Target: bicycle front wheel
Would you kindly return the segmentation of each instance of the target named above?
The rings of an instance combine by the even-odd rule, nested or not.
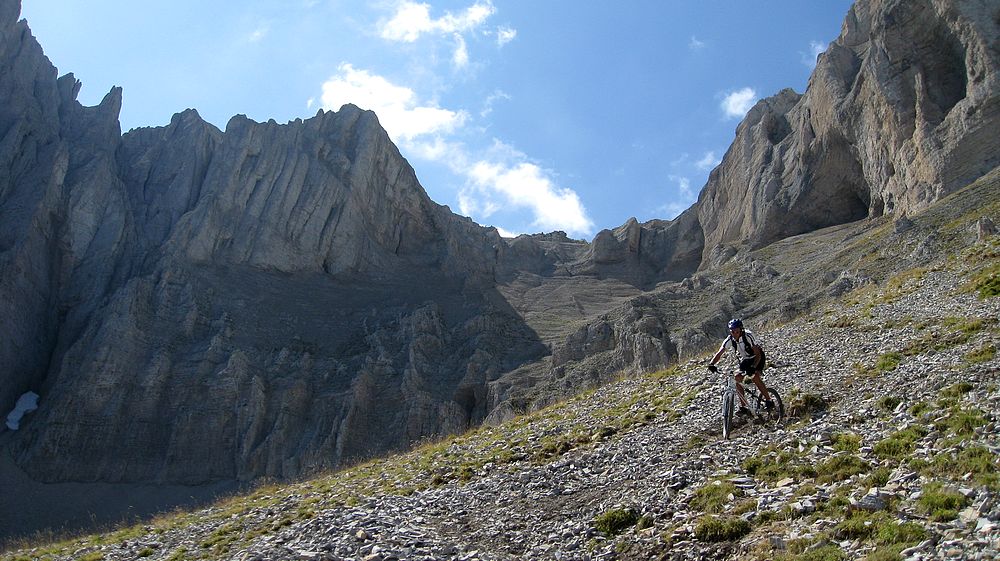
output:
[[[764,411],[764,417],[769,422],[776,423],[784,418],[784,408],[783,403],[777,391],[773,388],[769,388],[768,391],[769,396],[774,404],[774,408],[769,411]]]
[[[722,416],[722,430],[723,438],[728,440],[731,434],[732,426],[734,403],[734,394],[731,392],[726,392],[723,397]]]

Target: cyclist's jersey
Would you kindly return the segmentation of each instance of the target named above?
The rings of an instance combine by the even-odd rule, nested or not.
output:
[[[755,356],[752,347],[755,345],[760,345],[751,331],[744,329],[743,332],[744,336],[739,337],[736,341],[736,349],[735,349],[737,360],[741,361]],[[733,338],[731,334],[723,342],[720,351],[727,349],[733,351]],[[750,343],[750,348],[746,347],[745,340]]]

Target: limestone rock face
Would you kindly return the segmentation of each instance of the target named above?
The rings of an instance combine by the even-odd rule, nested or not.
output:
[[[193,209],[179,224],[169,244],[195,261],[224,261],[289,272],[322,270],[331,273],[357,273],[402,262],[434,266],[446,260],[447,249],[442,238],[437,206],[427,198],[408,164],[402,159],[373,114],[349,105],[337,113],[328,112],[287,127],[273,122],[258,124],[238,115],[231,120],[203,180],[212,187],[211,199]]]
[[[3,325],[10,342],[0,353],[0,408],[7,410],[27,389],[41,391],[41,408],[9,441],[16,460],[33,478],[45,481],[148,481],[196,484],[215,480],[287,477],[400,448],[420,439],[464,430],[487,416],[487,383],[522,362],[543,357],[547,349],[491,286],[502,241],[494,229],[485,229],[431,201],[372,113],[350,106],[284,125],[233,118],[224,132],[203,121],[193,109],[177,114],[167,126],[134,130],[122,136],[117,119],[122,93],[116,87],[97,107],[84,107],[75,100],[81,84],[70,74],[60,78],[7,2],[2,13],[0,105],[0,282]]]
[[[757,103],[738,127],[735,140],[699,197],[698,215],[706,235],[702,266],[716,261],[721,247],[746,245],[758,247],[778,239],[827,226],[888,213],[916,211],[990,171],[1000,163],[1000,97],[1000,61],[998,12],[995,4],[985,0],[931,1],[870,0],[857,2],[849,12],[839,38],[821,55],[803,96],[787,90]]]
[[[0,131],[0,291],[0,319],[6,343],[0,348],[0,405],[9,408],[15,398],[44,379],[52,355],[62,347],[65,334],[76,333],[92,314],[118,273],[113,266],[125,249],[126,238],[130,235],[123,184],[117,177],[114,156],[120,136],[118,120],[122,91],[115,87],[97,107],[85,108],[75,101],[80,85],[71,73],[56,80],[56,74],[23,21],[18,22],[19,4],[6,1],[0,13]]]
[[[49,210],[62,201],[62,184],[68,164],[66,148],[59,143],[59,92],[56,86],[54,69],[40,65],[41,48],[31,39],[26,24],[17,22],[20,6],[5,2],[0,7],[0,76],[4,77],[0,82],[0,204],[4,214],[0,224],[0,295],[0,324],[7,340],[0,348],[0,370],[4,373],[0,387],[0,404],[9,409],[30,384],[44,375],[49,351],[56,337],[57,317],[55,285],[59,273],[57,265],[50,260],[55,244],[53,219]]]
[[[666,280],[681,280],[697,270],[704,241],[697,214],[689,209],[673,221],[655,220],[640,224],[633,218],[614,230],[603,230],[597,234],[584,256],[585,261],[574,268],[574,272],[628,278],[637,285],[647,285]]]
[[[500,236],[447,212],[430,201],[371,113],[347,107],[303,122],[258,124],[236,116],[223,134],[190,111],[177,115],[168,127],[137,130],[120,138],[87,140],[102,151],[73,153],[68,166],[76,191],[66,194],[66,214],[56,229],[66,245],[45,249],[79,276],[56,284],[54,298],[70,300],[63,325],[58,325],[52,365],[44,375],[45,405],[34,423],[18,434],[13,446],[19,463],[39,480],[201,482],[267,476],[288,477],[408,445],[422,438],[464,430],[486,416],[486,383],[511,365],[546,352],[502,301],[478,289],[493,276],[494,247]],[[73,166],[73,157],[89,158],[91,168]]]

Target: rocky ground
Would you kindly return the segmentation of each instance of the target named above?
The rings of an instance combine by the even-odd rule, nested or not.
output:
[[[236,498],[206,510],[172,515],[112,534],[9,552],[2,559],[170,559],[310,560],[703,559],[910,559],[1000,559],[1000,435],[996,434],[1000,399],[1000,297],[983,298],[968,290],[962,264],[918,270],[848,293],[842,302],[772,330],[760,329],[772,364],[765,379],[783,395],[788,419],[778,427],[745,421],[728,441],[720,437],[718,380],[704,369],[704,360],[694,360],[665,372],[627,378],[515,422],[484,428],[452,441],[432,443],[406,455],[374,462],[291,486],[263,488],[251,497]],[[985,249],[996,260],[996,244]]]

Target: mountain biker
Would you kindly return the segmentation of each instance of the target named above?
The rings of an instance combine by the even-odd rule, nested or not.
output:
[[[741,415],[749,415],[750,413],[742,385],[744,376],[751,376],[762,397],[766,397],[765,408],[770,411],[774,408],[774,404],[761,377],[765,366],[766,357],[762,348],[755,339],[752,332],[745,329],[741,319],[732,319],[728,324],[730,335],[723,341],[721,346],[708,365],[708,369],[713,372],[719,371],[715,365],[726,351],[727,347],[731,347],[734,351],[739,364],[739,372],[735,374],[736,386],[741,405],[737,413]]]

